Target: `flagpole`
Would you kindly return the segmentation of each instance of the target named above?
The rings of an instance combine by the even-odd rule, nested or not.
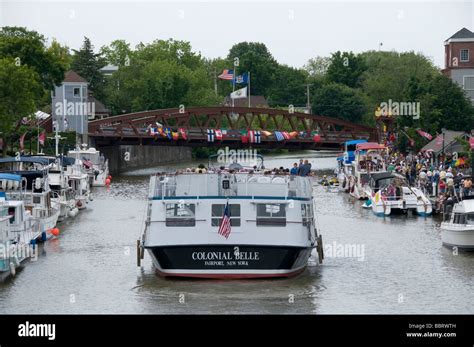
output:
[[[39,119],[37,119],[37,155],[39,152]]]
[[[233,80],[233,92],[235,92],[235,78],[237,75],[237,64],[236,66],[235,61],[234,59],[234,63]],[[232,103],[232,108],[234,108],[234,97],[233,99],[231,95]]]
[[[250,109],[251,105],[251,99],[250,101],[251,95],[251,80],[250,71],[248,71],[248,106]]]

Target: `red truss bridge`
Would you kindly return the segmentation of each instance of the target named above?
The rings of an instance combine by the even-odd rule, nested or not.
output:
[[[311,149],[317,150],[326,149],[340,149],[341,144],[348,140],[365,139],[372,141],[377,141],[377,129],[330,117],[301,113],[291,113],[286,110],[267,108],[223,107],[194,107],[183,109],[175,108],[131,113],[102,119],[89,122],[89,137],[94,141],[96,146],[133,145],[182,146],[198,147],[203,146],[227,146],[233,148],[251,147],[262,148]],[[160,127],[175,136],[154,133]],[[211,139],[208,134],[217,131],[220,135]],[[247,135],[259,131],[257,138]]]

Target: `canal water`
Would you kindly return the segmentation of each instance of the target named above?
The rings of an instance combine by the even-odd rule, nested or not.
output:
[[[61,236],[41,246],[39,260],[30,263],[12,280],[0,285],[0,314],[31,313],[110,313],[169,314],[227,313],[274,314],[388,313],[474,313],[474,254],[453,254],[452,250],[442,247],[438,220],[434,218],[421,218],[410,215],[381,218],[362,208],[360,201],[354,201],[345,193],[329,192],[315,181],[318,226],[325,243],[326,257],[323,265],[317,265],[317,260],[312,258],[306,271],[297,277],[289,279],[261,280],[199,280],[163,279],[155,275],[148,253],[141,268],[136,267],[136,240],[140,237],[144,216],[149,173],[176,168],[176,166],[140,170],[114,177],[111,188],[95,189],[95,199],[76,218],[60,224]],[[266,167],[289,167],[301,157],[309,159],[319,176],[331,173],[335,167],[335,157],[321,153],[306,152],[296,155],[273,156],[266,159]],[[182,163],[178,167],[187,167],[199,163]]]

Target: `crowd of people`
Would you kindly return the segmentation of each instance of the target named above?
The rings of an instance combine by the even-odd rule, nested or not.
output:
[[[389,153],[386,159],[387,167],[387,171],[399,173],[405,177],[411,186],[416,186],[431,196],[435,196],[441,205],[449,199],[453,200],[463,196],[474,194],[472,178],[467,175],[468,167],[465,165],[455,165],[460,161],[454,160],[453,155],[447,155],[439,160],[435,160],[431,152],[420,152],[416,154],[410,154],[404,155],[395,151]]]

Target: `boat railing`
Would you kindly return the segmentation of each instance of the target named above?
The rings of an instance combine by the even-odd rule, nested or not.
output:
[[[152,176],[149,195],[154,198],[161,198],[178,197],[185,198],[186,196],[200,198],[198,197],[213,196],[219,197],[226,196],[267,196],[282,197],[290,199],[293,197],[306,198],[311,197],[312,187],[310,182],[307,178],[287,175],[271,175],[240,173],[217,173],[207,174],[185,173],[180,175],[172,174],[168,174]]]

